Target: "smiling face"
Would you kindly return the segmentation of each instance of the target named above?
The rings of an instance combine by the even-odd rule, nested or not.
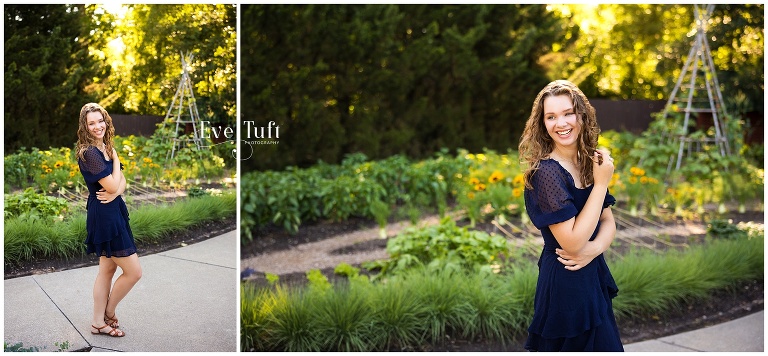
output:
[[[93,140],[98,142],[102,142],[106,133],[107,125],[103,116],[101,112],[97,111],[91,111],[86,116],[86,122],[87,130],[93,139]]]
[[[554,142],[556,147],[561,149],[576,150],[577,148],[579,136],[581,132],[581,124],[579,118],[579,114],[575,112],[573,103],[569,95],[558,95],[556,96],[550,96],[545,98],[543,104],[543,121],[547,132]]]

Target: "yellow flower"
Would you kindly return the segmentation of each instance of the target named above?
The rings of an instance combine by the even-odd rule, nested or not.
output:
[[[630,173],[634,175],[641,176],[645,175],[645,171],[643,169],[636,167],[631,167],[630,169]]]
[[[502,173],[498,171],[494,171],[490,176],[488,180],[490,183],[494,183],[499,181],[504,178]]]
[[[43,170],[50,168],[45,164],[42,164],[41,167]]]
[[[479,179],[474,177],[469,179],[469,184],[474,185],[476,185],[480,183]]]
[[[478,191],[484,191],[486,187],[486,185],[482,183],[479,183],[475,185],[475,190]]]
[[[523,174],[519,174],[515,176],[513,182],[516,185],[523,185],[524,183],[524,176]]]
[[[469,192],[467,195],[467,196],[469,199],[473,199],[475,198],[475,194],[473,192]]]
[[[631,184],[636,184],[638,180],[637,177],[632,176],[632,177],[629,178],[630,185]]]
[[[76,172],[74,171],[70,171],[69,175],[70,177],[74,177],[76,174]]]
[[[512,192],[513,197],[515,197],[516,198],[521,196],[523,192],[523,189],[519,188],[514,188]]]
[[[643,184],[647,184],[649,180],[648,179],[647,177],[643,176],[641,177],[640,178],[640,183]]]
[[[48,168],[46,168],[45,171],[47,173],[51,173],[52,171],[52,169]]]
[[[660,182],[656,179],[651,177],[648,177],[648,179],[649,183],[653,184],[657,184]]]
[[[152,159],[148,157],[146,157],[142,160],[146,163],[152,163]]]
[[[64,165],[63,162],[59,161],[58,161],[54,164],[54,168],[58,168],[57,169],[63,166]]]

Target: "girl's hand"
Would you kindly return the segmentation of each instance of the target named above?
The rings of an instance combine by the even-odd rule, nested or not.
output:
[[[97,193],[96,192],[97,198],[102,204],[107,204],[111,202],[119,196],[119,194],[107,192],[105,189],[101,189]]]
[[[591,261],[602,253],[599,248],[599,245],[590,240],[578,254],[573,255],[568,253],[564,250],[559,248],[555,249],[558,256],[558,261],[565,265],[565,269],[572,271],[578,270],[588,265]]]
[[[596,150],[592,159],[594,163],[593,164],[593,173],[595,184],[604,184],[606,187],[610,181],[614,171],[613,159],[610,155],[609,151],[605,149]]]

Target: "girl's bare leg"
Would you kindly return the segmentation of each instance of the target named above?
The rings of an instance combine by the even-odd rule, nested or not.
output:
[[[99,269],[96,280],[94,285],[93,294],[94,301],[92,325],[99,327],[104,325],[104,314],[109,296],[114,274],[118,265],[114,263],[111,259],[104,256],[101,256],[99,260]]]
[[[109,297],[104,309],[102,311],[102,319],[105,314],[110,317],[114,317],[116,308],[119,303],[123,299],[142,276],[142,269],[139,262],[137,253],[126,257],[111,257],[111,261],[122,269],[122,273],[117,279],[112,287]]]

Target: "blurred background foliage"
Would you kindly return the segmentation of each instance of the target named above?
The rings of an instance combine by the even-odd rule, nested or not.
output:
[[[485,148],[502,151],[516,147],[535,95],[549,81],[561,78],[572,80],[591,98],[665,100],[679,75],[695,34],[692,5],[630,5],[620,4],[538,5],[241,5],[241,58],[242,120],[252,121],[251,130],[241,132],[243,141],[267,138],[257,127],[267,127],[272,120],[280,129],[277,144],[241,145],[243,171],[312,166],[318,162],[339,163],[347,153],[360,152],[375,160],[401,153],[415,159],[429,157],[444,148],[480,152]],[[764,72],[763,5],[717,5],[708,25],[708,38],[730,113],[763,112]]]

